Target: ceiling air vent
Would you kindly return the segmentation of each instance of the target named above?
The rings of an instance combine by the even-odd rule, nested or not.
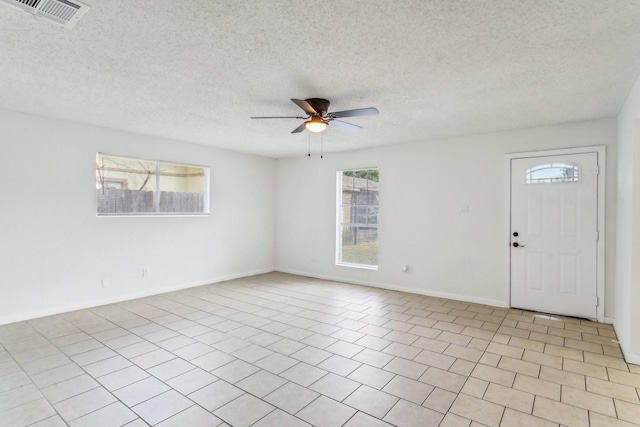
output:
[[[32,14],[55,23],[67,29],[72,28],[75,24],[91,7],[78,1],[58,0],[0,0],[0,4],[4,4]]]

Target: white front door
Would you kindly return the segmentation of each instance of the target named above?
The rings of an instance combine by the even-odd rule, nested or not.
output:
[[[598,153],[586,153],[511,159],[511,306],[517,308],[593,319],[597,318],[597,271]]]

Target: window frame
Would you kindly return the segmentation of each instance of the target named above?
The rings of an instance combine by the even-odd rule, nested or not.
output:
[[[205,165],[146,158],[132,156],[112,154],[98,151],[95,156],[94,178],[97,179],[96,174],[99,156],[104,156],[129,160],[155,163],[155,190],[153,195],[154,199],[153,203],[154,207],[154,212],[142,212],[138,213],[134,212],[118,213],[102,213],[98,212],[98,204],[97,197],[93,199],[96,204],[95,208],[96,218],[108,218],[123,217],[127,218],[136,217],[205,217],[210,215],[210,167]],[[162,164],[199,168],[203,169],[203,212],[160,212],[160,194],[162,191],[160,188],[160,181],[161,177],[159,171]]]
[[[379,267],[378,253],[376,251],[376,264],[367,264],[348,262],[342,261],[343,237],[342,235],[343,227],[348,226],[354,227],[365,226],[376,230],[376,242],[379,242],[379,220],[380,214],[378,205],[377,219],[375,224],[347,223],[342,222],[343,214],[343,172],[354,172],[361,171],[376,170],[380,173],[380,167],[363,167],[361,168],[351,168],[338,170],[336,173],[336,243],[335,262],[337,266],[356,268],[377,271]],[[378,198],[380,191],[381,185],[378,180]]]

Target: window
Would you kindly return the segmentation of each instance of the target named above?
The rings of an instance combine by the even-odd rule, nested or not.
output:
[[[564,163],[547,163],[528,169],[526,173],[526,184],[549,183],[580,182],[580,169],[579,165]]]
[[[379,169],[368,169],[339,171],[337,175],[338,183],[338,209],[337,264],[364,268],[377,269],[378,239],[379,185]]]
[[[180,216],[203,215],[209,214],[209,167],[181,164],[160,161],[111,156],[101,153],[96,154],[96,178],[97,216],[182,215]]]

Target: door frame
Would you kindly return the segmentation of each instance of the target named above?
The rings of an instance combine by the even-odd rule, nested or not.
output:
[[[511,308],[511,248],[510,244],[511,238],[511,195],[512,191],[511,184],[511,164],[514,159],[590,153],[596,153],[598,162],[597,191],[597,225],[598,231],[596,277],[596,294],[598,301],[596,313],[598,322],[605,322],[605,233],[605,202],[606,148],[603,144],[599,146],[593,146],[511,153],[505,154],[505,225],[504,236],[506,244],[506,249],[504,253],[505,265],[505,285],[506,305]]]

